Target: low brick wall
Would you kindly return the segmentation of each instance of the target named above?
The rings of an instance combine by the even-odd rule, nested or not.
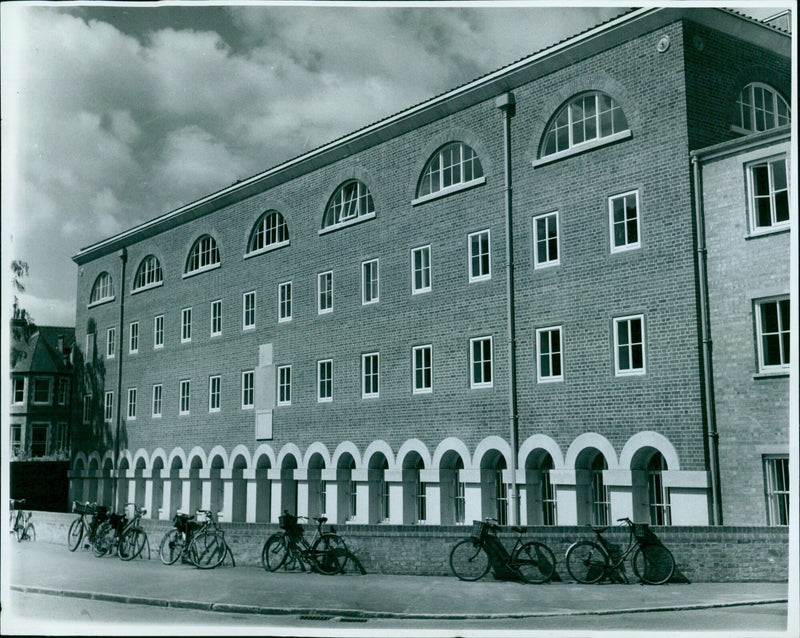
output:
[[[693,582],[787,582],[789,551],[788,528],[749,527],[653,527],[653,531],[671,551],[677,563],[675,579]],[[450,575],[448,560],[450,550],[457,540],[470,534],[470,526],[449,526],[337,525],[337,530],[346,540],[351,551],[369,572],[428,575]],[[279,529],[277,525],[234,523],[222,523],[222,527],[238,565],[260,565],[260,552],[266,537]],[[570,580],[564,562],[565,551],[573,541],[591,537],[588,528],[565,526],[552,527],[529,527],[527,537],[543,541],[553,550],[557,563],[557,573],[564,580]],[[66,545],[67,529],[76,515],[36,511],[33,516],[38,541]],[[143,520],[151,545],[151,559],[158,560],[158,547],[162,537],[171,527],[170,522]],[[627,532],[622,528],[610,528],[604,536],[613,543],[627,544]],[[507,547],[511,547],[516,534],[504,533],[500,535]],[[632,582],[636,581],[628,562],[625,570]]]

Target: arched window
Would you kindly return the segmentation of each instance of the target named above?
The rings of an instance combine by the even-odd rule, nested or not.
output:
[[[610,499],[608,487],[604,483],[603,472],[608,467],[604,456],[598,452],[593,459],[591,465],[591,492],[592,500],[591,523],[594,525],[609,525],[610,503]]]
[[[92,289],[90,297],[90,304],[99,303],[105,301],[113,300],[115,294],[111,275],[107,272],[102,272],[97,278]]]
[[[671,525],[671,520],[669,494],[668,488],[664,485],[662,472],[668,469],[667,464],[663,456],[660,452],[655,452],[652,456],[647,465],[648,483],[648,489],[650,512],[650,522],[654,525]]]
[[[442,147],[430,158],[423,171],[417,191],[417,198],[438,193],[445,193],[451,190],[458,190],[472,184],[484,176],[480,160],[474,150],[462,142],[453,142]]]
[[[789,124],[791,115],[788,103],[777,91],[765,84],[756,82],[746,85],[738,97],[734,126],[735,129],[746,133],[763,131]]]
[[[185,274],[190,274],[202,271],[219,265],[220,261],[219,251],[215,239],[209,235],[202,235],[195,243],[190,252],[186,265]]]
[[[155,286],[163,282],[163,272],[159,261],[154,255],[149,255],[143,259],[138,268],[134,280],[133,290],[135,291],[150,287]]]
[[[358,180],[351,180],[344,183],[339,187],[331,198],[326,208],[322,226],[323,229],[335,227],[367,217],[375,216],[375,209],[373,199],[367,186]]]
[[[549,124],[546,130],[540,152],[540,157],[555,154],[599,140],[627,132],[628,128],[627,120],[620,106],[608,95],[599,92],[583,93],[574,98],[561,108]]]
[[[254,227],[248,243],[247,254],[253,254],[288,244],[289,238],[288,227],[282,215],[278,211],[270,210],[263,214]]]
[[[552,483],[551,476],[551,472],[554,468],[554,463],[551,456],[547,454],[540,467],[540,495],[542,510],[542,524],[547,525],[556,525],[557,521],[556,498],[555,489]]]

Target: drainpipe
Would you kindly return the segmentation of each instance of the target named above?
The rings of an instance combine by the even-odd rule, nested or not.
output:
[[[705,235],[701,166],[696,155],[692,160],[694,184],[695,222],[697,230],[697,254],[702,348],[702,368],[708,450],[709,470],[711,486],[711,505],[712,525],[722,525],[722,515],[718,448],[718,434],[716,425],[712,359],[712,341],[710,337],[710,325],[707,280],[707,253]]]
[[[515,113],[515,98],[513,92],[508,92],[496,98],[495,106],[503,111],[504,119],[505,236],[506,240],[506,270],[507,312],[509,383],[509,410],[511,454],[511,462],[510,466],[511,480],[509,497],[511,502],[509,524],[516,525],[520,522],[520,502],[517,483],[518,429],[516,352],[515,317],[513,234],[512,211],[511,139],[511,118]]]
[[[116,511],[117,505],[119,474],[119,459],[120,447],[119,442],[121,426],[122,382],[122,370],[124,347],[124,316],[125,280],[127,257],[127,250],[124,246],[118,253],[122,263],[121,272],[119,322],[119,335],[117,341],[118,348],[117,355],[117,382],[116,423],[114,441],[114,448],[113,465],[114,479],[112,483],[112,506]]]

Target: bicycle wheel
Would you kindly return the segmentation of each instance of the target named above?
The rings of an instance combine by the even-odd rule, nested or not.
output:
[[[451,551],[449,559],[451,569],[454,575],[460,579],[466,581],[475,581],[481,578],[489,571],[490,565],[489,557],[480,543],[470,538],[461,540],[455,545]]]
[[[551,579],[555,571],[555,559],[553,553],[547,545],[533,540],[520,546],[511,559],[511,565],[526,583],[544,583]]]
[[[75,552],[80,545],[84,532],[84,527],[80,518],[73,520],[68,531],[68,538],[67,542],[69,551]]]
[[[279,532],[270,536],[265,543],[262,549],[261,558],[264,569],[272,572],[276,571],[286,562],[289,552],[285,534]]]
[[[20,540],[25,540],[36,541],[36,534],[34,524],[29,522],[25,527]]]
[[[171,565],[179,560],[185,548],[185,539],[183,534],[177,529],[171,529],[162,539],[159,549],[159,556],[162,563],[166,565]]]
[[[657,585],[665,583],[672,577],[675,567],[675,561],[670,551],[662,545],[652,543],[639,546],[634,554],[632,563],[635,574],[646,584]]]
[[[193,538],[189,546],[189,552],[190,558],[197,568],[204,569],[211,569],[216,567],[223,562],[227,552],[227,546],[225,542],[224,537],[220,532],[214,530],[210,531],[207,530],[200,533]]]
[[[114,540],[115,531],[109,522],[103,522],[96,531],[94,541],[92,547],[94,555],[98,557],[101,557],[107,554],[112,548]]]
[[[595,583],[602,579],[608,566],[608,556],[599,545],[591,541],[583,540],[571,545],[566,554],[566,563],[569,573],[577,582],[585,584]]]
[[[139,527],[133,527],[124,533],[120,540],[118,553],[122,561],[129,561],[139,556],[142,552],[147,542],[147,536],[143,529]]]
[[[337,574],[343,572],[348,558],[348,551],[344,540],[338,535],[331,533],[326,533],[319,537],[311,547],[312,566],[322,574],[331,575]]]

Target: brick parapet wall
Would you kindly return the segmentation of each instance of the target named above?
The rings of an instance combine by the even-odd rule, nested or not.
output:
[[[653,531],[672,552],[676,560],[676,581],[705,582],[785,582],[788,578],[789,545],[787,528],[749,527],[698,527],[653,527]],[[336,527],[367,572],[427,575],[451,575],[448,560],[450,550],[456,541],[469,535],[470,526],[443,526],[439,527],[384,525],[342,525]],[[269,535],[279,530],[277,525],[233,523],[221,524],[238,566],[259,566],[261,548]],[[544,542],[554,551],[557,573],[562,580],[570,580],[564,561],[565,552],[571,543],[592,536],[587,527],[558,526],[554,527],[529,527],[526,537]],[[37,541],[63,545],[65,552],[68,527],[76,515],[34,511],[32,519],[36,525]],[[149,536],[152,560],[158,560],[158,547],[163,536],[172,526],[166,521],[143,520],[143,526]],[[604,536],[613,543],[623,544],[627,543],[627,533],[622,529],[611,528]],[[504,531],[500,537],[509,549],[513,544],[516,534]],[[632,582],[637,581],[627,561],[626,573]],[[308,536],[313,530],[308,526],[304,526]]]

